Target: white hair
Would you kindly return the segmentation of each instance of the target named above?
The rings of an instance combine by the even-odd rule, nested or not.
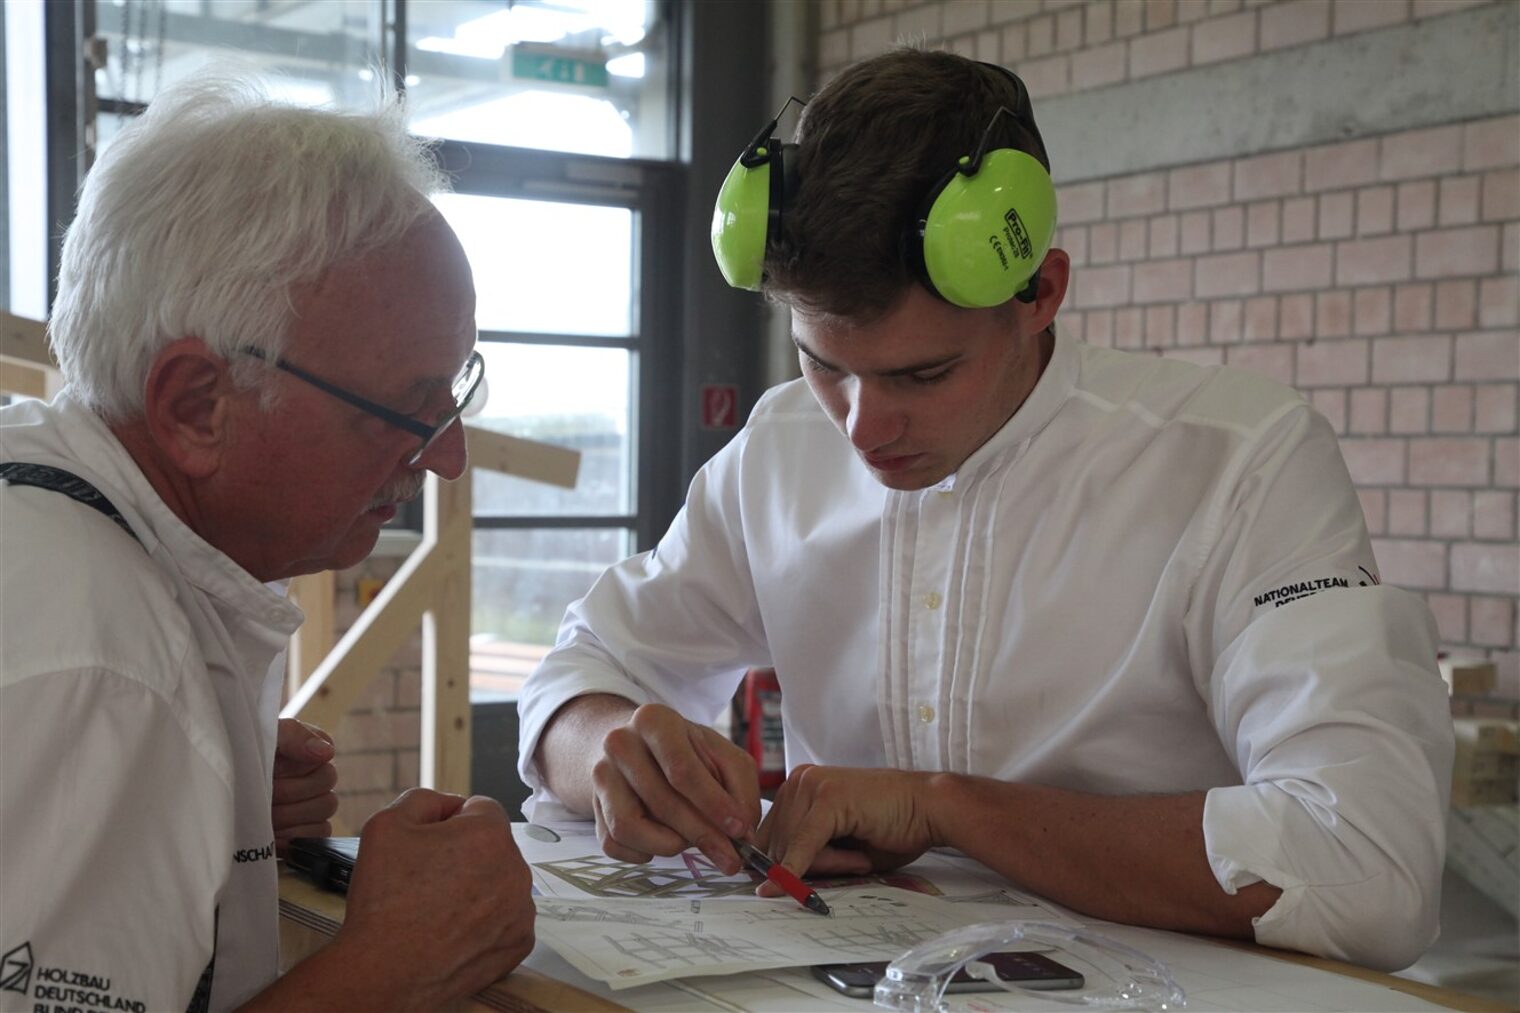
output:
[[[427,195],[446,186],[428,145],[407,133],[400,103],[384,98],[373,113],[357,114],[276,104],[254,78],[205,72],[166,90],[110,144],[83,184],[75,219],[67,231],[49,335],[63,374],[75,395],[110,423],[141,416],[146,379],[156,354],[174,340],[193,335],[234,364],[234,379],[242,386],[253,386],[269,368],[237,351],[248,346],[278,356],[292,319],[291,286],[314,280],[335,263],[375,250],[399,238],[430,211]]]

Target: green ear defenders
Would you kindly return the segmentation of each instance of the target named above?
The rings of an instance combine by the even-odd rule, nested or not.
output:
[[[1009,78],[1015,90],[1013,107],[999,106],[990,120],[974,153],[963,157],[932,187],[919,208],[917,241],[909,244],[926,285],[950,303],[970,309],[1001,305],[1012,298],[1033,303],[1038,291],[1038,271],[1054,237],[1057,198],[1044,159],[1010,147],[988,148],[1000,117],[1005,116],[1024,127],[1042,157],[1046,153],[1023,82],[1012,72],[996,64],[981,64]]]
[[[759,290],[762,282],[762,266],[769,238],[778,233],[787,195],[795,190],[788,187],[786,153],[797,146],[782,144],[773,134],[781,116],[792,103],[806,104],[792,96],[771,121],[757,133],[732,166],[719,191],[711,226],[711,240],[715,259],[729,286],[749,290]]]
[[[1055,193],[1049,174],[1037,158],[1014,148],[985,149],[998,117],[1011,112],[1000,106],[989,125],[975,154],[961,157],[956,166],[941,179],[925,200],[918,224],[923,275],[930,288],[955,306],[979,308],[998,306],[1013,298],[1033,303],[1038,289],[1038,272],[1053,238],[1056,215]]]
[[[1010,70],[993,64],[983,64],[1009,77],[1016,89],[1014,108],[998,107],[973,154],[962,156],[926,195],[917,217],[917,234],[908,237],[908,255],[926,286],[944,300],[967,309],[998,306],[1015,297],[1031,303],[1037,294],[1039,268],[1052,242],[1056,220],[1056,200],[1052,180],[1040,159],[1010,147],[988,148],[999,117],[1005,115],[1024,126],[1043,154],[1044,148],[1023,83]],[[712,224],[713,251],[724,276],[731,286],[754,290],[760,287],[768,237],[778,235],[786,195],[796,191],[786,178],[783,162],[785,146],[770,136],[781,116],[779,112],[742,153],[720,188]]]

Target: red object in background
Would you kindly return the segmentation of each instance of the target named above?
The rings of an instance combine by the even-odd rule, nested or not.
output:
[[[750,669],[745,676],[743,694],[744,748],[756,761],[759,774],[759,785],[762,789],[778,787],[785,779],[786,772],[781,709],[781,689],[774,669]]]
[[[712,429],[732,429],[738,425],[738,386],[733,384],[706,384],[701,387],[701,415],[703,428]]]

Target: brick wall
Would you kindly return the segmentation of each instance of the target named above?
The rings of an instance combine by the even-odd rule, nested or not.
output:
[[[820,13],[816,60],[823,81],[850,62],[881,52],[900,41],[942,47],[971,58],[1001,63],[1016,70],[1037,99],[1147,78],[1192,67],[1218,63],[1374,29],[1388,27],[1503,0],[812,0]]]
[[[1361,498],[1384,580],[1421,592],[1433,608],[1446,649],[1496,660],[1501,697],[1520,697],[1517,608],[1520,593],[1520,545],[1515,536],[1520,482],[1520,115],[1503,115],[1060,185],[1059,245],[1072,254],[1074,285],[1059,319],[1066,332],[1100,344],[1255,370],[1301,390],[1335,427]],[[1478,0],[819,0],[816,57],[820,84],[849,63],[903,42],[939,47],[1016,69],[1039,100],[1249,57],[1485,5]]]

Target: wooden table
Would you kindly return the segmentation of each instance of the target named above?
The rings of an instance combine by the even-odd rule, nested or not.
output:
[[[325,944],[335,934],[344,917],[346,901],[342,896],[325,891],[282,867],[280,889],[282,969],[287,969]],[[496,1010],[524,1013],[539,1011],[566,1011],[592,1013],[627,1010],[622,1006],[528,968],[521,967],[455,1008],[466,1010]],[[1263,947],[1242,941],[1214,940],[1225,945],[1367,981],[1452,1009],[1482,1013],[1507,1013],[1516,1007],[1336,961]],[[863,1013],[874,1007],[862,1004]]]

